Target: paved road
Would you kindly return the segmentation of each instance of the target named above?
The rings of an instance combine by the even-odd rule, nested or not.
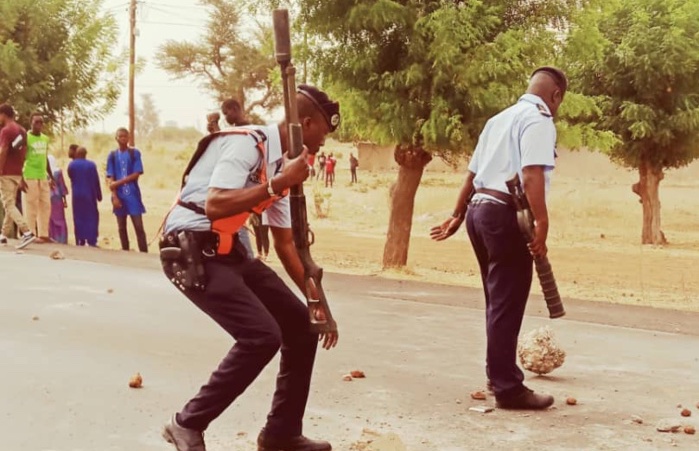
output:
[[[329,352],[320,352],[306,422],[307,435],[331,439],[338,450],[393,450],[542,449],[699,449],[699,436],[659,434],[653,426],[661,417],[679,419],[678,402],[692,407],[695,415],[683,423],[697,425],[699,393],[699,336],[666,331],[685,331],[698,323],[693,315],[574,302],[568,306],[568,319],[551,322],[537,315],[542,311],[534,300],[524,330],[546,324],[553,326],[569,356],[565,365],[548,378],[529,377],[528,385],[558,397],[555,410],[532,414],[497,411],[485,415],[467,411],[474,404],[467,393],[482,387],[484,350],[483,323],[478,292],[451,288],[345,276],[327,277],[334,313],[341,325],[341,347]],[[99,252],[66,250],[83,260],[52,261],[40,252],[21,254],[0,251],[0,351],[5,361],[0,376],[0,448],[4,451],[54,451],[169,450],[159,439],[160,425],[197,389],[230,346],[232,341],[163,279],[151,257]],[[276,360],[232,408],[206,432],[210,451],[255,450],[253,442],[269,406],[277,364]],[[645,330],[575,321],[596,316],[608,323],[637,324]],[[356,368],[365,371],[367,379],[343,383],[341,375]],[[365,444],[377,434],[395,434],[394,445]],[[126,383],[137,370],[144,376],[144,389],[130,390]],[[575,395],[580,405],[571,408],[561,401]],[[632,413],[645,418],[645,425],[630,423]],[[101,260],[117,264],[109,265],[93,262]]]

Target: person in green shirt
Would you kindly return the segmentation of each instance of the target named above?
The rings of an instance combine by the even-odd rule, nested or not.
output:
[[[44,121],[42,114],[34,113],[31,117],[31,129],[27,136],[27,154],[23,169],[23,176],[22,187],[26,194],[25,199],[25,217],[28,225],[35,235],[39,237],[38,242],[49,242],[49,227],[51,211],[50,195],[53,183],[53,178],[48,161],[49,138],[42,133]]]

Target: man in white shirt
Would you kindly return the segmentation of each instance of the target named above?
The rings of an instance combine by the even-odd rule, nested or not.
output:
[[[556,128],[553,121],[567,89],[567,80],[564,72],[552,67],[542,67],[533,72],[527,92],[514,104],[489,120],[480,136],[452,217],[431,231],[432,239],[439,241],[445,240],[456,232],[466,217],[468,233],[479,263],[486,299],[487,345],[486,373],[489,387],[494,391],[498,407],[509,409],[546,409],[555,402],[552,396],[536,394],[523,385],[524,376],[516,361],[517,342],[532,281],[533,265],[532,256],[546,256],[547,250],[546,243],[549,225],[546,198],[551,172],[555,165]],[[518,227],[516,213],[506,183],[516,172],[520,177],[535,220],[535,236],[531,243],[526,242]]]
[[[281,348],[281,364],[271,412],[258,439],[258,451],[326,451],[332,449],[328,442],[310,440],[302,435],[302,421],[310,388],[310,382],[319,336],[310,332],[309,310],[272,270],[258,259],[250,258],[237,235],[251,210],[264,209],[265,222],[270,225],[276,251],[288,274],[302,292],[306,292],[303,267],[294,244],[291,226],[289,199],[283,195],[290,187],[303,182],[309,175],[307,155],[316,153],[325,142],[325,136],[335,130],[339,122],[339,105],[315,87],[300,85],[297,97],[305,147],[302,155],[292,160],[286,158],[288,129],[286,124],[237,128],[207,137],[200,144],[201,153],[189,172],[178,203],[167,219],[161,245],[161,256],[166,275],[194,304],[208,315],[233,337],[236,343],[196,396],[165,426],[163,437],[180,451],[204,451],[203,431],[250,385]],[[185,258],[202,259],[205,275],[197,285],[188,282],[165,255],[179,248]],[[326,350],[336,345],[337,334],[320,337]],[[202,251],[186,256],[192,243]],[[323,319],[324,311],[313,311],[317,318]],[[178,259],[177,264],[187,264]]]

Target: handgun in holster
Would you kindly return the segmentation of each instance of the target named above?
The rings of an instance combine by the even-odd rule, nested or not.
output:
[[[206,288],[206,275],[201,247],[191,232],[182,231],[177,234],[176,239],[172,234],[165,238],[165,243],[161,246],[160,253],[161,260],[165,273],[172,282],[182,290],[192,290],[204,291]]]

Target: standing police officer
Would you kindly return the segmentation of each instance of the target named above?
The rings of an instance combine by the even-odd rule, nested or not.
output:
[[[290,187],[303,182],[309,175],[307,155],[316,153],[324,143],[326,135],[335,130],[339,122],[339,105],[315,87],[300,85],[297,98],[305,148],[300,157],[286,160],[288,127],[284,123],[271,126],[247,126],[204,137],[186,173],[186,180],[177,205],[166,220],[165,232],[161,240],[161,258],[166,275],[196,306],[208,315],[235,339],[235,344],[205,385],[164,428],[163,437],[180,451],[205,451],[203,431],[250,385],[281,348],[281,363],[271,410],[258,439],[258,450],[263,451],[326,451],[331,449],[329,442],[309,440],[302,435],[302,421],[309,393],[312,372],[319,336],[311,332],[308,309],[272,270],[259,260],[250,257],[237,235],[251,211],[262,212],[265,222],[270,225],[276,251],[288,274],[302,292],[306,291],[303,267],[295,248],[291,227],[289,200],[284,195]],[[337,343],[337,334],[323,335],[323,347],[329,349]],[[324,311],[314,309],[315,318],[324,319]]]
[[[489,120],[480,136],[452,217],[431,230],[431,237],[438,241],[445,240],[456,232],[464,220],[468,208],[467,230],[479,264],[485,293],[487,330],[487,348],[486,371],[490,388],[494,391],[498,407],[509,409],[546,409],[554,403],[553,396],[536,394],[523,385],[524,376],[516,362],[517,342],[532,280],[533,256],[545,256],[547,252],[546,242],[549,224],[546,202],[550,173],[555,165],[556,130],[553,121],[567,89],[567,80],[564,72],[552,67],[542,67],[533,72],[527,92],[514,104]],[[519,174],[535,220],[535,238],[528,245],[518,227],[515,210],[505,182],[515,174]]]

